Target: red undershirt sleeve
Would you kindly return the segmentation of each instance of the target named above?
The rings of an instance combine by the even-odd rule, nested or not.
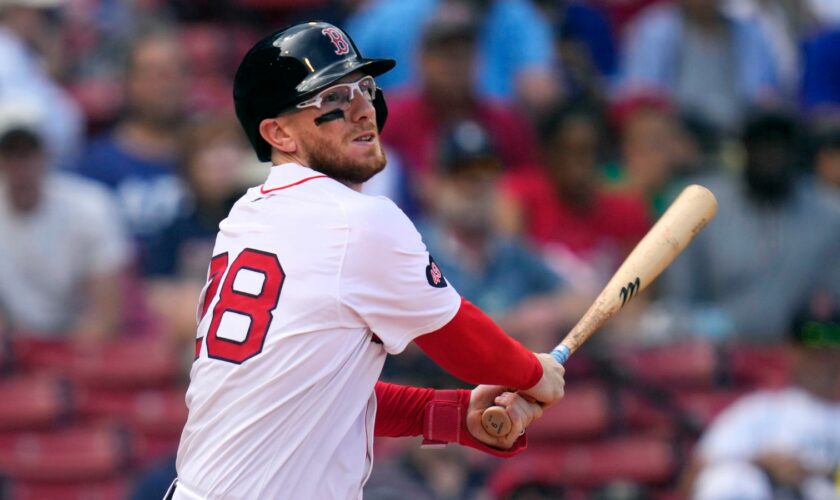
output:
[[[527,435],[520,436],[510,449],[502,450],[488,446],[475,439],[469,432],[466,423],[466,417],[469,406],[470,390],[438,390],[405,386],[387,383],[379,381],[375,387],[377,406],[374,433],[376,437],[424,436],[424,445],[444,445],[450,441],[479,450],[498,457],[510,457],[518,454],[527,448]]]
[[[543,373],[541,364],[534,354],[508,335],[488,316],[476,306],[462,298],[461,306],[453,319],[442,328],[414,339],[415,343],[434,361],[452,375],[468,383],[498,385],[519,389],[527,389],[533,387],[541,378]]]

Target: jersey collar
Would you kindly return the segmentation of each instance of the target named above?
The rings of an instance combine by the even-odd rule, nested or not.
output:
[[[265,182],[259,189],[262,194],[289,188],[314,179],[327,178],[327,176],[309,168],[295,163],[286,163],[284,164],[272,166]]]

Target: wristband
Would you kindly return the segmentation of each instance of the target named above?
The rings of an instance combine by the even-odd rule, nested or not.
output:
[[[424,410],[423,425],[423,447],[440,447],[453,442],[476,449],[494,456],[506,458],[517,455],[527,448],[527,435],[525,434],[519,437],[510,449],[504,450],[489,446],[479,441],[472,436],[467,428],[466,419],[470,398],[470,391],[464,390],[436,390],[432,400],[427,403]]]

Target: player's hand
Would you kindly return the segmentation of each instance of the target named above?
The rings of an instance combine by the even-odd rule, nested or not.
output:
[[[527,427],[542,414],[542,405],[529,401],[524,397],[514,392],[507,391],[504,387],[498,386],[478,385],[472,392],[466,418],[467,427],[471,435],[477,440],[487,445],[502,449],[507,449],[511,448]],[[493,405],[503,406],[511,420],[511,430],[506,436],[495,436],[486,432],[481,422],[482,413],[488,407]]]
[[[543,375],[539,382],[531,388],[519,392],[528,396],[541,403],[544,407],[548,407],[558,402],[564,395],[564,388],[565,382],[564,377],[565,371],[564,367],[560,364],[548,353],[540,353],[536,355],[542,366],[543,370]]]

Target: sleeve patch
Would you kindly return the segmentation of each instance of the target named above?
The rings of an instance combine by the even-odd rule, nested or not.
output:
[[[426,268],[426,275],[428,283],[433,287],[438,288],[443,288],[447,287],[447,283],[440,269],[433,259],[430,254],[429,259],[429,264]]]

